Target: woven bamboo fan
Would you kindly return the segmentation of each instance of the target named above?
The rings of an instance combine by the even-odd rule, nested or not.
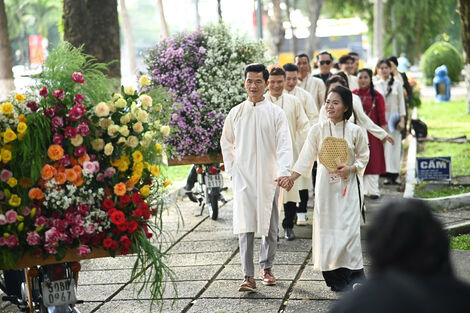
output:
[[[319,162],[327,168],[328,172],[335,172],[338,165],[344,165],[348,163],[349,157],[349,153],[348,144],[346,140],[342,138],[338,138],[329,136],[324,139],[319,153]]]

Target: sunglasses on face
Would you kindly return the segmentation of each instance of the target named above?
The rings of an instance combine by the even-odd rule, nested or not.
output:
[[[321,60],[323,61],[319,61],[320,66],[321,65],[326,65],[324,64],[329,65],[330,65],[331,61],[332,60]]]

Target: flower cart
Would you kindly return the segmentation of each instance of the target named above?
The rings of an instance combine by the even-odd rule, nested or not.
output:
[[[86,259],[135,253],[137,257],[130,279],[142,277],[145,286],[149,287],[153,301],[161,299],[163,273],[167,270],[158,243],[161,227],[160,219],[164,204],[165,187],[170,183],[160,173],[163,155],[162,140],[169,132],[161,103],[168,99],[165,90],[157,86],[150,88],[150,80],[145,76],[139,77],[140,90],[146,87],[146,92],[138,92],[132,87],[123,87],[117,93],[112,82],[103,73],[107,65],[96,63],[93,57],[86,55],[68,43],[62,43],[49,54],[36,86],[24,93],[14,93],[6,102],[0,103],[0,235],[0,269],[27,268],[28,280],[35,267],[54,263],[75,262]]]

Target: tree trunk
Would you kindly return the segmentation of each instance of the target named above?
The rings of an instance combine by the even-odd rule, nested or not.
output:
[[[161,25],[163,32],[163,37],[165,38],[169,37],[169,33],[167,23],[165,18],[163,4],[163,0],[157,0],[157,2],[159,13]]]
[[[9,39],[8,32],[7,19],[5,9],[4,1],[0,0],[0,101],[5,100],[9,93],[11,93],[15,87],[14,86],[14,82],[12,68],[12,57]]]
[[[217,0],[217,9],[219,20],[219,22],[222,22],[223,20],[222,15],[221,0]]]
[[[128,13],[125,2],[125,0],[119,0],[120,2],[121,14],[123,30],[124,39],[127,49],[128,60],[130,73],[133,76],[136,72],[137,67],[136,62],[136,53],[134,40],[130,21]]]
[[[284,40],[285,35],[285,31],[283,27],[283,23],[281,10],[280,5],[280,0],[272,0],[273,5],[274,17],[270,18],[267,26],[271,37],[270,43],[272,55],[276,58],[280,54]]]
[[[460,17],[461,25],[462,41],[462,45],[464,52],[464,65],[466,77],[467,97],[467,114],[470,114],[470,2],[467,0],[458,0],[458,9]]]
[[[117,5],[117,0],[64,0],[63,14],[64,36],[64,40],[68,41],[73,45],[77,47],[84,45],[84,52],[96,57],[98,62],[112,63],[109,67],[109,76],[120,80],[120,44],[119,27]]]
[[[296,0],[293,0],[293,5],[291,8],[291,0],[287,0],[285,1],[287,9],[288,20],[291,26],[292,37],[291,42],[291,48],[294,55],[294,56],[298,54],[298,39],[296,36],[295,32],[296,28],[294,27],[291,19],[291,15],[292,9],[295,10],[296,10]]]
[[[312,59],[317,46],[316,34],[317,22],[319,18],[324,1],[325,0],[309,0],[309,15],[310,25],[309,30],[310,34],[307,43],[307,50],[306,52],[310,59]]]

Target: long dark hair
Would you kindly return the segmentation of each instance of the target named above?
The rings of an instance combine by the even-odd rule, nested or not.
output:
[[[376,100],[375,88],[374,86],[372,76],[373,78],[373,74],[372,70],[371,70],[367,68],[363,68],[358,71],[358,77],[361,72],[365,72],[369,76],[370,82],[369,88],[371,95],[372,99],[372,103],[374,104]]]
[[[388,83],[387,90],[385,97],[389,95],[391,93],[393,84],[394,82],[394,76],[392,72],[390,70],[390,74],[391,78]],[[377,69],[380,65],[385,63],[387,66],[391,68],[391,64],[389,60],[385,58],[381,59],[380,59],[377,63],[374,74],[377,75]]]
[[[343,120],[348,120],[351,116],[353,112],[352,95],[351,91],[347,88],[342,86],[335,86],[330,90],[330,94],[332,92],[339,94],[342,99],[343,103],[344,106],[347,107],[347,111],[345,113],[344,111]]]
[[[329,90],[331,85],[334,83],[340,83],[342,87],[350,91],[347,80],[344,79],[342,75],[333,74],[326,82],[326,86],[325,99],[326,102],[327,95],[334,89],[339,86],[334,87],[332,90]],[[347,118],[349,121],[350,115],[354,115],[355,122],[357,125],[358,120],[357,116],[353,108],[352,101],[352,94],[351,96],[351,112]]]

